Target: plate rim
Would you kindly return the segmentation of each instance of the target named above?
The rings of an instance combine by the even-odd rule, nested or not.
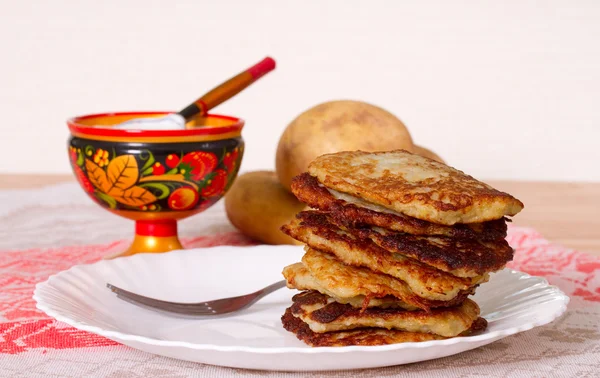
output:
[[[115,340],[131,341],[160,347],[183,348],[198,350],[225,352],[238,352],[260,354],[280,354],[299,353],[303,354],[324,353],[377,352],[392,351],[406,349],[421,349],[439,346],[448,346],[460,343],[474,343],[501,338],[523,332],[550,323],[564,314],[571,299],[561,289],[554,285],[550,285],[546,278],[507,268],[502,269],[513,274],[517,274],[527,279],[536,278],[546,287],[551,288],[561,301],[561,306],[557,311],[535,321],[505,329],[473,336],[454,337],[449,339],[418,342],[411,342],[374,346],[313,347],[272,347],[260,348],[244,346],[220,346],[206,343],[202,344],[185,341],[162,340],[146,336],[125,333],[118,331],[106,330],[100,327],[76,320],[61,313],[43,301],[43,291],[48,290],[57,290],[50,285],[52,281],[77,269],[89,269],[95,266],[110,264],[111,260],[102,260],[89,264],[80,264],[51,275],[44,281],[36,284],[32,297],[36,304],[36,308],[53,318],[77,329],[92,333]],[[281,249],[297,249],[297,246],[254,245],[256,246],[217,246],[179,250],[161,254],[147,253],[124,257],[118,259],[166,258],[173,254],[192,253],[191,251],[200,251],[220,249],[254,249],[258,248]]]

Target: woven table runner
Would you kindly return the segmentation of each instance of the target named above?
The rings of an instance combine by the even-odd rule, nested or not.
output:
[[[133,231],[133,222],[115,216],[100,208],[85,196],[77,184],[70,183],[30,190],[0,191],[0,377],[255,377],[390,377],[395,376],[418,377],[600,377],[600,258],[550,243],[532,229],[510,226],[508,240],[515,249],[515,258],[510,267],[533,275],[545,277],[550,283],[559,287],[572,298],[566,314],[551,324],[503,339],[487,346],[457,355],[415,364],[357,371],[297,373],[254,371],[211,366],[176,360],[139,351],[99,336],[78,330],[50,318],[36,308],[32,296],[34,285],[53,274],[77,264],[91,263],[126,248]],[[252,245],[256,243],[237,232],[227,221],[221,201],[206,212],[180,223],[180,233],[186,247],[205,247],[219,245]]]

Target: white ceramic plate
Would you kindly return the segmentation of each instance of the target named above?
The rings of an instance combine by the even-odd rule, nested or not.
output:
[[[137,307],[119,299],[105,287],[108,282],[139,294],[171,301],[196,302],[249,293],[282,279],[281,270],[286,265],[299,261],[304,251],[301,247],[283,246],[223,247],[177,251],[165,254],[143,254],[74,267],[51,277],[47,281],[37,285],[34,294],[37,307],[49,315],[76,328],[95,333],[140,350],[179,359],[232,367],[271,370],[329,370],[379,367],[415,362],[448,356],[485,345],[507,336],[549,323],[565,312],[569,297],[543,279],[508,269],[493,275],[489,282],[481,286],[474,297],[489,325],[485,333],[475,336],[425,342],[366,347],[357,346],[310,348],[283,329],[280,320],[295,291],[282,289],[266,297],[247,310],[228,316],[190,319],[172,316]]]

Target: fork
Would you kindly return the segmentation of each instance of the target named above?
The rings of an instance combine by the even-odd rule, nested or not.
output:
[[[191,303],[182,303],[166,301],[148,297],[137,294],[107,283],[107,288],[118,295],[116,297],[139,306],[182,315],[202,316],[211,315],[219,315],[238,311],[249,307],[265,296],[277,290],[286,286],[286,281],[282,280],[255,292],[249,294],[233,297],[219,299],[205,302]]]

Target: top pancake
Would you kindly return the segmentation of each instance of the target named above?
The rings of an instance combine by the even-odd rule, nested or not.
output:
[[[358,198],[346,195],[342,197],[338,194],[334,195],[329,189],[320,184],[316,178],[307,173],[303,173],[292,180],[291,187],[293,193],[298,199],[311,207],[324,211],[330,212],[329,216],[336,219],[336,223],[342,223],[349,227],[363,227],[367,225],[376,226],[395,231],[416,235],[439,235],[460,238],[475,238],[485,241],[504,239],[507,234],[506,218],[481,223],[467,224],[459,224],[452,226],[441,225],[418,219],[390,210],[378,205],[368,203]]]
[[[419,219],[443,225],[453,225],[457,223],[478,223],[515,215],[523,209],[523,204],[511,195],[497,190],[460,171],[438,162],[403,150],[370,153],[361,151],[341,152],[323,155],[311,162],[308,169],[309,173],[328,188],[360,198],[377,205]]]

